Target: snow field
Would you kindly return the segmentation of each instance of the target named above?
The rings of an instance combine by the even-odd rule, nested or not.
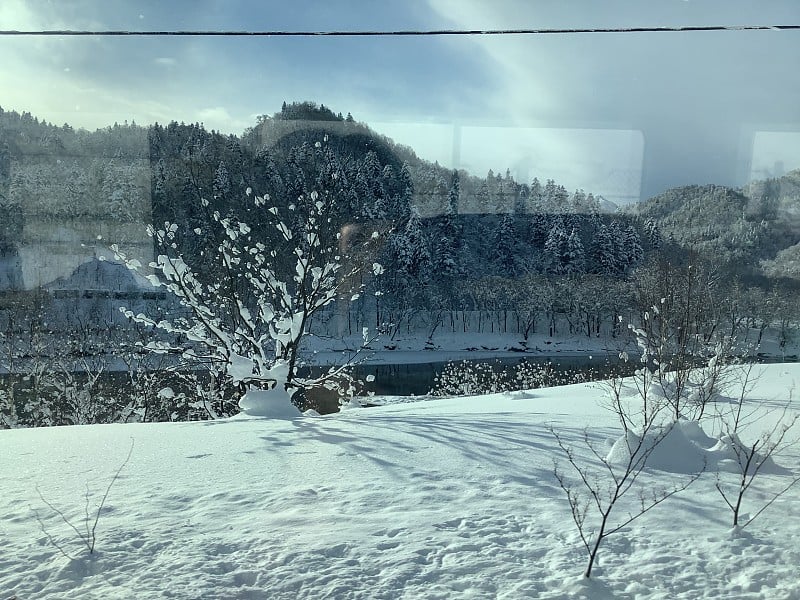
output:
[[[267,419],[247,416],[202,423],[91,426],[0,431],[0,597],[35,598],[525,598],[800,598],[796,567],[800,562],[800,489],[791,489],[747,529],[732,533],[730,512],[715,489],[714,473],[704,473],[692,486],[605,541],[591,581],[580,578],[587,559],[553,473],[554,459],[571,475],[547,427],[555,427],[585,464],[595,460],[582,442],[585,427],[596,446],[608,453],[621,432],[613,416],[597,404],[604,391],[597,383],[523,392],[395,404],[326,416]],[[667,462],[641,476],[647,487],[665,487],[691,470],[688,461],[711,442],[691,431],[669,440]],[[90,557],[75,533],[43,503],[37,492],[80,527],[84,526],[86,485],[92,515],[134,438],[133,456],[113,485],[100,517],[96,551]],[[765,366],[750,403],[760,406],[782,405],[800,377],[798,365]],[[785,485],[787,472],[778,470],[760,475],[745,501],[747,513]],[[778,465],[796,474],[800,451],[796,445],[775,459]],[[635,508],[638,501],[634,493],[619,503],[619,515]],[[74,558],[66,558],[43,533],[36,512],[48,533]],[[722,471],[722,481],[735,481],[734,474]]]

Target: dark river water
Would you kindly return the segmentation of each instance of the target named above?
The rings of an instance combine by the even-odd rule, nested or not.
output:
[[[535,387],[545,387],[587,381],[606,379],[615,374],[625,376],[631,375],[641,365],[635,357],[625,363],[615,355],[596,355],[546,357],[516,356],[500,358],[481,358],[452,361],[434,361],[422,363],[382,364],[363,364],[354,366],[354,376],[363,382],[370,378],[370,382],[363,383],[358,396],[426,396],[437,385],[437,379],[450,363],[465,363],[467,368],[482,363],[489,364],[492,370],[501,375],[514,373],[521,362],[542,367],[543,376]],[[338,411],[339,397],[329,390],[309,390],[307,394],[308,405],[324,414]],[[107,372],[103,378],[106,384],[117,386],[129,385],[123,372]],[[313,367],[300,370],[300,375],[319,374],[328,367]],[[756,362],[775,362],[779,359],[760,356],[751,358]],[[798,357],[783,357],[781,361],[794,362]],[[0,373],[0,380],[10,377],[19,377]]]
[[[631,375],[640,365],[635,359],[624,363],[616,355],[586,356],[545,357],[512,357],[489,359],[485,358],[450,361],[435,361],[423,363],[395,364],[367,364],[357,365],[354,370],[355,376],[363,381],[372,375],[373,381],[365,384],[364,392],[371,392],[378,396],[420,396],[429,394],[436,384],[437,379],[451,362],[472,365],[480,363],[488,363],[495,372],[514,372],[518,364],[522,362],[546,367],[548,374],[540,387],[569,383],[605,379],[614,374]],[[338,411],[338,400],[329,392],[323,390],[319,392],[309,391],[309,398],[320,412],[326,413]],[[318,372],[315,368],[312,373]]]

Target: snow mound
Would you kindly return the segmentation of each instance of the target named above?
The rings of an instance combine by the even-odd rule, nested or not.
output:
[[[254,361],[250,358],[236,354],[232,354],[229,360],[227,368],[227,373],[234,383],[246,381],[253,377],[254,367]]]
[[[689,474],[704,471],[721,471],[741,473],[746,460],[747,455],[750,450],[735,434],[724,434],[717,438],[708,436],[697,421],[680,420],[673,423],[652,429],[642,438],[631,431],[616,440],[606,458],[609,462],[617,464],[627,462],[632,454],[640,456],[644,453],[651,452],[645,466],[672,473]],[[757,464],[760,472],[771,474],[787,474],[791,472],[776,463],[772,459],[756,452],[750,461],[751,467],[750,472]]]
[[[705,449],[696,442],[702,430],[697,423],[681,421],[659,427],[654,427],[645,434],[644,438],[630,431],[616,440],[606,459],[612,463],[626,463],[632,455],[641,456],[646,453],[650,453],[646,462],[646,466],[668,472],[688,474],[703,471],[706,465]]]
[[[239,401],[239,406],[243,413],[249,416],[262,417],[266,417],[276,419],[292,419],[301,416],[301,413],[297,407],[292,404],[289,393],[281,386],[276,386],[275,388],[267,390],[259,389],[250,389]]]
[[[692,421],[684,420],[680,422],[680,426],[685,436],[694,443],[703,448],[712,448],[716,443],[718,441],[714,438],[707,435],[698,421]]]
[[[750,450],[739,438],[736,433],[722,435],[717,442],[708,452],[719,470],[737,473],[741,473],[743,468],[740,464],[740,458],[745,465],[746,457]],[[759,471],[766,474],[788,474],[787,469],[777,465],[771,457],[766,457],[759,452],[755,452],[748,469],[749,474],[760,464]]]
[[[578,579],[570,579],[564,582],[563,586],[558,592],[560,597],[578,600],[614,600],[616,597],[612,589],[601,580],[596,578],[593,579],[582,576]]]
[[[240,399],[238,404],[243,414],[256,417],[266,417],[276,419],[291,419],[301,416],[301,412],[291,401],[291,395],[286,389],[285,382],[287,381],[289,369],[285,361],[277,360],[265,375],[265,379],[272,379],[275,383],[271,389],[262,389],[250,387],[245,395]],[[236,381],[241,381],[252,376],[253,362],[250,358],[237,355],[232,355],[228,367],[228,374]]]

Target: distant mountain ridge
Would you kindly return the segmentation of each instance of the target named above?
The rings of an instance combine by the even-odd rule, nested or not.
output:
[[[680,246],[702,252],[715,254],[741,273],[779,277],[789,276],[794,270],[781,267],[788,255],[782,253],[800,242],[800,169],[778,178],[752,182],[740,189],[717,185],[693,185],[674,188],[647,200],[626,208],[625,212],[638,218],[655,222],[664,237],[674,240]]]

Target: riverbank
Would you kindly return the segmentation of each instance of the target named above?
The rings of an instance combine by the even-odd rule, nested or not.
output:
[[[531,335],[526,341],[516,334],[480,334],[468,333],[438,333],[430,338],[423,334],[393,337],[377,336],[362,350],[363,338],[356,336],[339,339],[311,337],[306,344],[305,364],[312,366],[335,365],[352,358],[361,365],[424,364],[463,360],[485,360],[522,358],[547,359],[557,362],[579,359],[602,362],[617,361],[621,352],[636,353],[638,349],[630,338],[612,337],[565,336]],[[770,362],[780,361],[795,362],[800,354],[800,340],[792,339],[782,347],[777,336],[768,330],[757,347],[754,343],[756,333],[741,341],[740,347],[746,355]]]
[[[413,364],[467,360],[511,359],[524,357],[553,358],[617,357],[621,351],[630,351],[636,348],[618,338],[592,338],[579,336],[565,337],[551,337],[544,335],[531,336],[525,340],[514,334],[447,333],[433,336],[414,335],[395,338],[379,337],[370,341],[366,348],[358,352],[363,339],[354,337],[335,340],[316,338],[310,341],[307,365],[324,365],[337,364],[358,353],[358,362],[365,365],[396,364]]]

